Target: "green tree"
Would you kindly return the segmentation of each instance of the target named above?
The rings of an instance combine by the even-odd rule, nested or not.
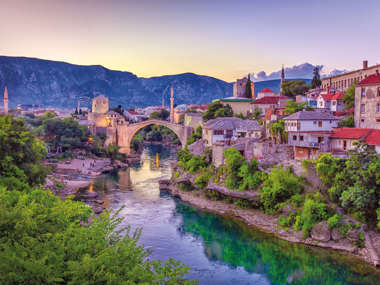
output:
[[[117,107],[110,109],[113,111],[114,111],[118,113],[122,116],[124,116],[124,112],[123,114],[124,111],[121,105],[118,105]]]
[[[203,116],[203,120],[206,121],[217,118],[218,117],[232,117],[233,115],[233,111],[230,105],[226,104],[228,105],[225,106],[219,102],[213,102],[213,103],[209,105],[208,109]]]
[[[170,112],[165,109],[161,109],[160,111],[154,112],[153,112],[149,115],[150,119],[154,119],[167,120],[168,116],[169,118]]]
[[[293,174],[290,168],[285,170],[281,167],[272,170],[268,175],[266,179],[263,184],[261,200],[263,204],[265,211],[269,213],[275,213],[278,209],[278,205],[286,201],[291,198],[294,194],[298,194],[303,191],[303,187],[300,179]]]
[[[306,102],[302,102],[298,103],[294,101],[290,100],[287,100],[285,108],[284,113],[288,115],[292,114],[296,112],[301,111],[307,106],[307,104]],[[308,110],[310,110],[309,108]]]
[[[312,87],[313,89],[321,86],[322,82],[320,79],[319,68],[317,67],[315,67],[313,71]]]
[[[250,74],[248,74],[248,78],[246,83],[246,87],[244,95],[247,98],[252,99],[253,97],[251,85],[252,83],[250,78]]]
[[[187,139],[187,143],[185,144],[189,145],[202,138],[202,127],[200,126],[198,126],[195,131],[196,132],[191,133],[190,137]]]
[[[262,113],[262,110],[260,108],[256,107],[255,106],[253,113],[253,118],[254,120],[258,120],[260,117]]]
[[[353,128],[354,126],[354,119],[353,115],[349,115],[346,119],[340,122],[339,123],[339,127],[349,127]]]
[[[285,81],[282,84],[283,95],[293,98],[297,95],[303,94],[311,88],[312,87],[303,80],[289,80]]]
[[[346,110],[352,107],[354,107],[355,99],[355,86],[357,83],[357,81],[355,81],[345,92],[344,94],[343,101],[345,105],[345,108]]]
[[[15,180],[12,178],[16,177],[20,181],[34,186],[35,185],[42,184],[47,173],[40,161],[44,158],[47,153],[46,149],[42,143],[32,135],[31,131],[27,127],[24,121],[20,119],[15,119],[11,116],[0,116],[0,184],[7,184]]]

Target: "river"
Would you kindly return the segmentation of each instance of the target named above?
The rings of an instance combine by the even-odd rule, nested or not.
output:
[[[143,151],[140,163],[127,169],[100,176],[90,187],[91,191],[96,191],[109,209],[118,209],[124,205],[120,215],[126,218],[123,223],[128,224],[134,229],[142,228],[140,243],[152,250],[152,258],[166,260],[172,257],[180,260],[191,268],[191,273],[185,277],[199,280],[199,284],[380,284],[380,271],[357,259],[335,252],[286,242],[246,226],[240,221],[210,213],[201,211],[183,203],[166,193],[160,193],[158,183],[160,179],[169,178],[171,174],[170,163],[175,161],[175,151],[163,146],[148,146]]]

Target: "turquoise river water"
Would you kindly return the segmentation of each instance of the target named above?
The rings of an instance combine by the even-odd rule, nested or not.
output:
[[[172,257],[180,260],[191,268],[191,272],[185,277],[199,280],[199,284],[380,284],[380,271],[357,259],[332,251],[295,244],[276,239],[270,235],[248,227],[238,220],[199,210],[183,203],[166,193],[160,193],[158,183],[160,179],[169,178],[171,174],[170,163],[175,161],[175,151],[162,146],[150,146],[144,149],[140,163],[127,169],[100,176],[94,183],[91,188],[99,193],[99,197],[109,209],[118,209],[124,207],[120,214],[125,218],[124,223],[131,225],[132,229],[142,228],[140,243],[153,251],[152,258],[166,260]]]

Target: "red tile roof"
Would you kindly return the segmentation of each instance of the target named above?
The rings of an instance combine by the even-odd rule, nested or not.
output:
[[[333,93],[325,94],[321,95],[323,99],[327,101],[332,100],[342,100],[344,96],[344,93],[342,92],[336,92],[335,94]]]
[[[261,93],[274,93],[274,91],[269,88],[265,88],[260,91],[258,92]]]
[[[367,135],[366,142],[370,145],[379,145],[380,147],[380,130],[372,130],[368,136]]]
[[[367,77],[358,83],[357,85],[365,85],[376,84],[380,84],[380,74],[374,74],[372,75],[371,75]]]
[[[133,115],[138,115],[138,113],[136,111],[132,110],[127,110],[127,112]]]
[[[365,139],[368,135],[372,129],[366,128],[336,128],[334,129],[334,133],[331,137],[331,138],[340,139]]]
[[[290,100],[291,99],[285,96],[267,96],[259,99],[257,99],[252,103],[255,104],[278,104],[279,100],[286,100],[286,99]]]

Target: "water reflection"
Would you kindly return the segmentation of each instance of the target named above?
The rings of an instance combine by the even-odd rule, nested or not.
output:
[[[169,164],[175,160],[175,150],[158,146],[153,146],[144,150],[141,161],[132,167],[100,177],[93,185],[94,190],[98,192],[108,207],[118,209],[122,206],[126,207],[120,213],[125,219],[125,224],[131,225],[132,229],[143,228],[140,243],[153,250],[152,258],[166,260],[172,257],[179,259],[191,268],[188,278],[197,279],[203,284],[376,284],[380,276],[378,271],[360,261],[351,259],[346,256],[328,251],[285,242],[249,228],[240,222],[229,218],[224,218],[214,214],[202,212],[180,202],[158,189],[158,180],[171,177]],[[157,152],[160,156],[157,164]]]

